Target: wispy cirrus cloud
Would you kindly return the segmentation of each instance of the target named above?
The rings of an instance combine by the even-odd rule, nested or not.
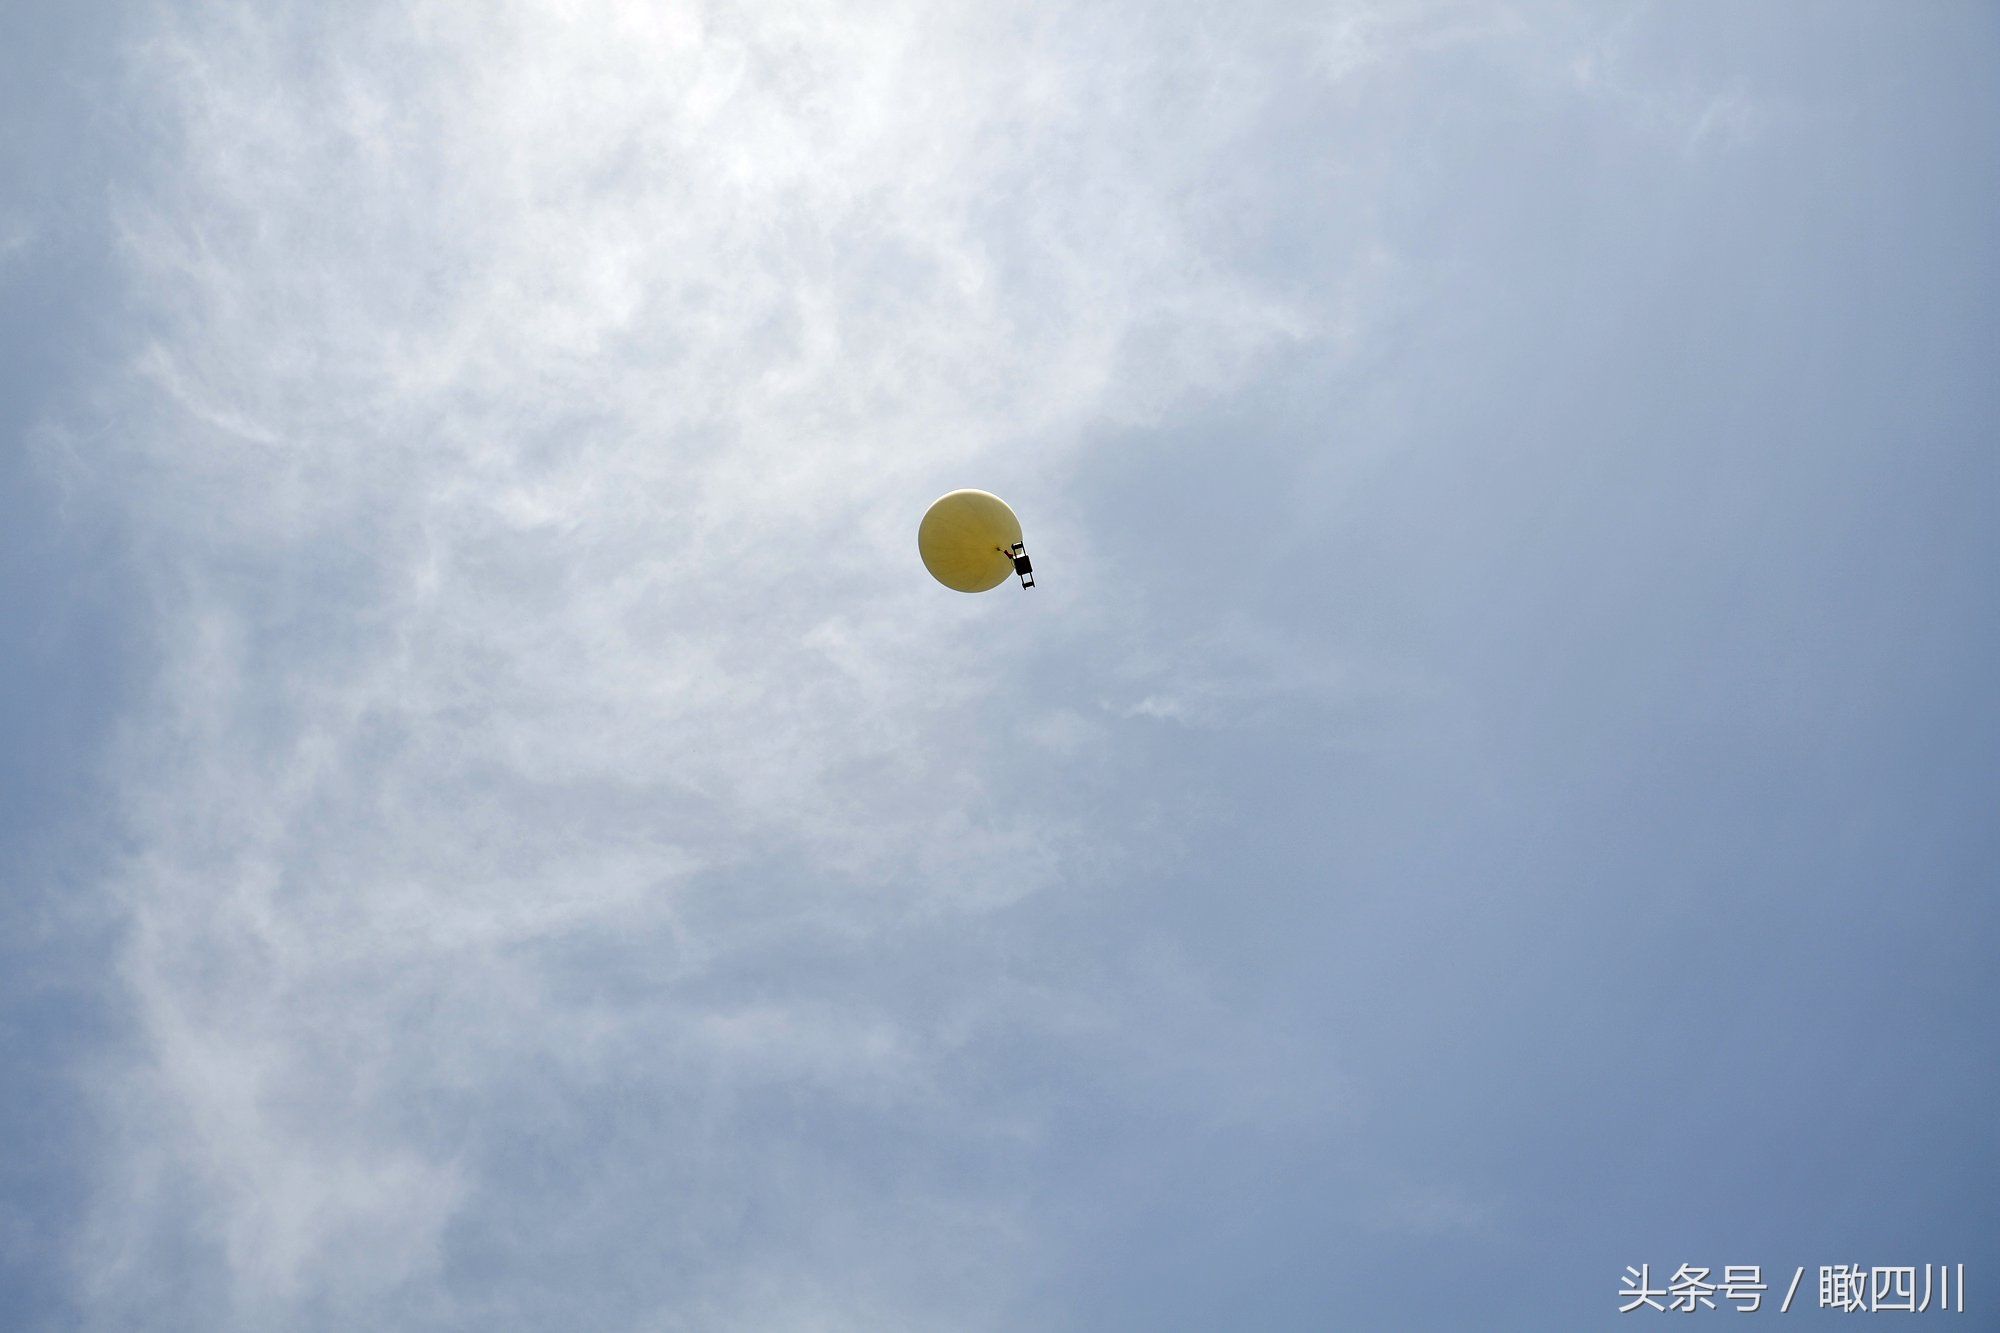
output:
[[[229,1310],[238,1324],[458,1319],[536,1297],[536,1271],[508,1260],[534,1228],[551,1263],[589,1253],[611,1280],[591,1324],[661,1317],[669,1327],[935,1324],[939,1292],[885,1254],[951,1270],[966,1241],[1028,1247],[1001,1188],[873,1180],[770,1129],[772,1099],[805,1097],[878,1133],[1019,1136],[1019,1117],[981,1112],[967,1082],[982,1033],[1038,1019],[965,994],[913,1010],[892,961],[928,923],[984,913],[1062,878],[1073,854],[1118,835],[1009,806],[1022,737],[983,720],[1002,652],[1049,636],[1006,608],[942,598],[908,573],[911,517],[934,492],[967,481],[1033,489],[1096,420],[1140,420],[1303,329],[1309,313],[1218,265],[1190,235],[1180,200],[1256,109],[1255,87],[1204,83],[1209,52],[1076,22],[950,9],[595,6],[236,8],[165,21],[136,47],[132,66],[165,148],[160,170],[121,200],[120,225],[146,332],[110,436],[78,457],[81,480],[121,508],[142,558],[160,662],[147,707],[124,731],[118,779],[134,849],[115,886],[127,913],[136,1064],[107,1084],[121,1127],[81,1259],[103,1320],[145,1309]],[[952,1318],[1001,1306],[989,1279]]]

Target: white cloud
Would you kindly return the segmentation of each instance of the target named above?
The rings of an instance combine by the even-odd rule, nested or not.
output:
[[[1574,89],[1611,107],[1640,132],[1671,145],[1689,159],[1708,152],[1728,152],[1748,147],[1778,119],[1785,108],[1766,97],[1756,96],[1740,83],[1720,83],[1712,73],[1670,79],[1635,55],[1636,29],[1647,11],[1637,7],[1569,59],[1569,76]]]
[[[539,1206],[559,1245],[598,1246],[630,1224],[560,1195],[509,1154],[539,1134],[570,1162],[622,1098],[650,1108],[605,1141],[639,1161],[575,1183],[629,1204],[639,1181],[685,1190],[660,1200],[659,1273],[703,1275],[674,1318],[823,1326],[835,1307],[871,1328],[939,1315],[910,1272],[830,1278],[861,1242],[825,1243],[846,1217],[936,1260],[971,1238],[1023,1247],[1003,1190],[977,1206],[905,1183],[899,1211],[809,1156],[794,1180],[766,1180],[726,1107],[773,1085],[908,1124],[985,1133],[944,1070],[958,1057],[944,1017],[784,973],[787,950],[845,948],[1034,893],[1101,835],[1002,800],[1031,750],[1078,753],[1094,726],[1072,714],[1025,733],[986,723],[999,632],[1018,650],[1059,633],[1003,601],[943,597],[912,573],[911,516],[948,485],[986,482],[1030,501],[1094,422],[1138,419],[1236,375],[1307,317],[1207,255],[1179,219],[1182,196],[1249,121],[1263,92],[1240,80],[1186,101],[1178,83],[1216,53],[1131,27],[930,7],[576,5],[222,11],[170,22],[141,45],[135,65],[172,149],[154,180],[121,203],[121,230],[150,327],[119,421],[81,463],[125,511],[157,615],[160,671],[120,750],[133,854],[121,877],[141,1064],[113,1078],[122,1125],[82,1263],[108,1323],[207,1279],[239,1325],[351,1323],[390,1301],[402,1320],[453,1322],[487,1300],[453,1272]],[[693,1222],[736,1190],[776,1192],[799,1218],[754,1244]],[[636,1280],[601,1297],[610,1320],[664,1297]]]

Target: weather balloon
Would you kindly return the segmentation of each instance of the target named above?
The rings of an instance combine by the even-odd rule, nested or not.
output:
[[[1025,588],[1035,586],[1032,568],[1024,547],[1020,522],[1011,509],[996,496],[981,490],[963,489],[946,494],[932,503],[921,520],[918,536],[919,550],[925,567],[942,585],[960,592],[975,593],[991,589],[1015,573]]]

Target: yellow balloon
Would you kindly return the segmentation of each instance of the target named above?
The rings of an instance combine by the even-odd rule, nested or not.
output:
[[[942,584],[959,592],[974,593],[992,589],[1017,571],[1011,548],[1023,541],[1019,520],[1010,508],[996,496],[976,489],[962,489],[947,494],[934,501],[921,520],[918,536],[920,554],[927,570]]]

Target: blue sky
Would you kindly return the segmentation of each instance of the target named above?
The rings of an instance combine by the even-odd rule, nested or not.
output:
[[[1404,5],[1245,6],[671,5],[90,5],[2,18],[0,703],[0,1324],[29,1328],[1157,1329],[1614,1326],[1624,1266],[1761,1264],[1774,1288],[1823,1264],[1966,1264],[1970,1327],[2000,1282],[1995,1103],[2000,389],[1996,389],[2000,19],[1990,6]],[[964,598],[923,576],[913,532],[931,497],[967,484],[1004,494],[1021,514],[1041,584]]]

